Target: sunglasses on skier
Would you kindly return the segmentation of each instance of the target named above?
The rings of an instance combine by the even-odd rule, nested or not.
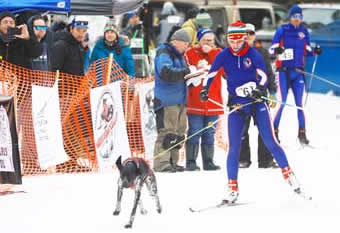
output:
[[[255,32],[253,31],[247,31],[246,33],[249,35],[255,35]]]
[[[291,16],[293,19],[298,19],[302,20],[303,19],[303,15],[298,13]]]
[[[39,31],[42,30],[47,30],[48,28],[48,26],[42,26],[36,25],[38,26],[34,26],[35,29]]]

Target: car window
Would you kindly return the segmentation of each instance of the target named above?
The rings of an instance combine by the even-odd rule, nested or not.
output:
[[[282,24],[287,20],[288,16],[288,11],[286,9],[280,8],[274,8],[275,20],[277,25],[281,25]]]
[[[245,8],[244,8],[239,8],[240,16],[242,22],[254,24],[256,29],[257,30],[265,28],[272,27],[273,25],[273,23],[271,17],[270,10],[268,9]]]
[[[315,29],[323,26],[333,22],[336,20],[340,19],[340,10],[338,9],[330,9],[310,8],[303,8],[303,21],[307,27],[311,29]]]
[[[222,8],[220,9],[207,9],[207,11],[211,17],[213,22],[212,29],[213,31],[217,31],[216,30],[219,25],[221,25],[223,29],[227,27],[225,26],[229,24],[227,20],[226,11]]]

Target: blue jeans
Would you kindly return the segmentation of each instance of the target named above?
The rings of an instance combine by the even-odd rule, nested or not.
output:
[[[218,119],[218,115],[213,115],[209,116],[194,114],[188,114],[188,122],[189,126],[188,133],[187,137],[188,137],[193,134],[205,127],[214,122]],[[216,124],[213,124],[215,125],[199,133],[193,137],[189,139],[188,138],[188,143],[193,144],[199,144],[199,141],[201,137],[201,144],[208,145],[214,145],[214,141],[215,135],[216,129],[215,131]]]

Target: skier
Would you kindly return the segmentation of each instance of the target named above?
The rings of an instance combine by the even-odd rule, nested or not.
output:
[[[266,102],[262,101],[261,97],[266,96],[267,77],[265,67],[264,59],[255,49],[251,47],[245,42],[246,34],[246,25],[240,21],[238,21],[228,26],[227,38],[230,48],[225,49],[217,55],[207,76],[207,82],[201,91],[200,96],[202,101],[208,101],[209,88],[219,69],[223,67],[227,77],[227,87],[230,98],[230,109],[238,108],[238,110],[233,112],[228,115],[229,150],[227,160],[228,186],[228,193],[223,203],[234,203],[237,199],[239,195],[238,183],[237,179],[238,175],[241,140],[245,126],[245,118],[251,114],[254,118],[260,134],[266,146],[273,155],[282,171],[284,178],[296,193],[301,194],[301,189],[294,174],[289,166],[285,153],[278,143],[275,138],[268,108]],[[243,107],[241,107],[246,104],[250,104]]]
[[[302,10],[298,5],[293,5],[289,11],[289,15],[290,23],[280,26],[277,30],[272,41],[272,45],[269,50],[270,54],[274,54],[277,55],[276,65],[278,73],[278,77],[279,86],[278,91],[281,96],[281,101],[285,102],[287,97],[289,87],[291,87],[294,95],[296,105],[302,108],[302,104],[305,87],[305,82],[304,75],[296,71],[296,69],[304,69],[305,56],[312,56],[316,54],[321,54],[321,46],[316,46],[313,53],[310,43],[310,39],[308,30],[304,26],[300,25],[303,18]],[[305,127],[305,118],[304,111],[298,108],[298,119],[299,123],[298,138],[301,144],[309,144],[309,141],[306,136]],[[276,138],[278,139],[278,129],[284,105],[281,105],[274,118],[274,125]]]

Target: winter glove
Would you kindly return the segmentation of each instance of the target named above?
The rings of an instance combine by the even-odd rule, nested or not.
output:
[[[250,97],[256,100],[260,100],[262,99],[261,97],[265,96],[263,97],[267,96],[267,92],[265,87],[260,85],[261,86],[258,86],[251,92]]]
[[[203,102],[209,101],[208,100],[209,97],[208,96],[209,92],[208,94],[209,91],[207,87],[203,87],[201,91],[200,92],[200,100]]]
[[[274,53],[279,55],[280,54],[284,53],[284,48],[280,47],[276,47],[274,50]]]
[[[270,108],[275,108],[276,106],[276,97],[274,93],[269,95],[269,99],[270,99],[272,100],[268,100],[267,103]]]
[[[167,150],[168,149],[175,145],[176,145],[177,141],[177,135],[172,133],[167,133],[169,134],[166,134],[163,140],[163,141],[162,145],[163,149]]]
[[[314,53],[318,55],[321,55],[322,51],[322,49],[320,45],[316,45],[316,47],[314,49]]]

